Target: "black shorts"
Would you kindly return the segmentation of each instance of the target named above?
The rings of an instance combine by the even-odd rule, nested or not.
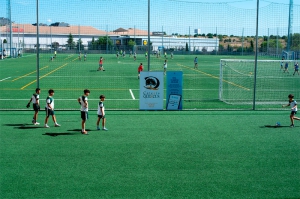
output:
[[[45,107],[46,113],[46,117],[49,117],[50,115],[54,116],[52,115],[56,115],[55,114],[54,110],[46,108]]]
[[[81,111],[81,116],[82,120],[87,120],[88,118],[88,112],[84,111]]]
[[[36,113],[37,112],[40,110],[40,106],[37,104],[33,104],[33,109]]]
[[[103,119],[101,118],[105,119],[105,114],[104,116],[100,115],[98,115],[98,118]]]
[[[297,113],[297,111],[291,111],[291,115],[296,115]]]

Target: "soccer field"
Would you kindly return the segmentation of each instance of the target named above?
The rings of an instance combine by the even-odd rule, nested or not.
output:
[[[108,131],[96,131],[96,111],[90,111],[90,117],[86,125],[89,135],[80,134],[81,121],[79,112],[69,111],[56,111],[56,117],[61,127],[54,127],[53,121],[49,121],[50,128],[42,128],[45,112],[40,112],[39,117],[40,127],[30,124],[33,112],[25,111],[1,112],[0,153],[1,159],[0,198],[6,199],[23,198],[63,198],[67,199],[82,198],[203,198],[300,198],[299,161],[299,138],[300,121],[295,121],[295,128],[289,128],[289,110],[285,112],[271,111],[136,111],[106,111]],[[274,128],[275,123],[281,121],[281,127]]]
[[[109,54],[97,55],[99,54],[87,54],[87,60],[82,59],[80,62],[77,54],[58,54],[56,58],[50,62],[50,54],[41,54],[39,66],[39,86],[41,89],[40,99],[45,99],[47,96],[47,91],[51,88],[55,90],[56,109],[65,110],[74,110],[79,108],[76,99],[83,94],[83,90],[87,88],[92,91],[89,97],[90,102],[96,105],[90,109],[97,109],[96,103],[102,93],[106,96],[106,103],[107,109],[122,110],[137,110],[139,107],[139,81],[137,77],[137,68],[141,62],[144,66],[144,70],[148,71],[148,62],[144,55],[138,54],[136,62],[128,55],[124,58]],[[242,93],[243,98],[247,99],[251,103],[237,104],[225,103],[219,100],[219,91],[220,59],[253,59],[253,57],[241,56],[233,57],[235,56],[198,55],[199,63],[198,69],[194,69],[194,65],[193,61],[196,55],[175,55],[172,60],[168,55],[168,71],[183,71],[183,109],[189,110],[206,109],[252,109],[253,85],[253,75],[249,76],[254,70],[252,66],[249,68],[237,67],[233,69],[236,73],[232,75],[230,79],[224,79],[223,84],[226,88],[226,85],[233,87],[235,93]],[[0,80],[1,102],[0,109],[24,109],[27,102],[37,86],[37,71],[36,54],[25,54],[22,58],[16,59],[8,59],[0,61],[1,67]],[[279,64],[263,70],[266,74],[273,75],[267,79],[260,73],[262,77],[257,82],[265,87],[259,92],[264,94],[268,93],[266,100],[271,102],[273,94],[280,92],[279,99],[280,103],[271,103],[259,104],[257,108],[279,108],[281,103],[286,101],[286,97],[290,92],[287,88],[291,88],[294,92],[297,81],[299,82],[299,77],[294,77],[290,74],[286,75],[279,71],[280,67]],[[163,71],[164,57],[157,58],[151,54],[150,65],[150,71]],[[97,71],[100,56],[104,58],[104,64],[105,71]],[[293,94],[297,97],[300,95],[299,91]],[[284,80],[285,84],[279,83]]]

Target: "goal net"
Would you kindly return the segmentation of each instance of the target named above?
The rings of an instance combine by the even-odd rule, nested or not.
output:
[[[226,103],[236,105],[249,105],[250,109],[254,103],[262,108],[278,108],[278,105],[284,103],[287,99],[288,94],[292,93],[296,96],[300,96],[300,92],[299,85],[300,77],[297,73],[293,76],[295,61],[293,60],[258,60],[257,64],[256,81],[255,78],[255,60],[249,60],[227,59],[221,59],[220,62],[219,96],[220,100]]]

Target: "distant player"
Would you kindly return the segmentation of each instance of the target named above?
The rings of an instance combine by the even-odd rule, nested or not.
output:
[[[298,73],[299,76],[299,66],[298,62],[296,63],[295,63],[294,67],[294,71],[293,75],[295,75],[295,73]]]
[[[105,71],[104,68],[103,63],[103,59],[104,61],[103,57],[100,57],[99,64],[99,66],[98,71],[102,71],[100,70]]]
[[[146,51],[145,54],[145,58],[148,59],[148,51]]]
[[[126,53],[124,49],[122,56],[124,59],[126,55]]]
[[[164,58],[167,59],[167,52],[164,53]]]
[[[119,51],[117,51],[116,54],[117,60],[119,57]]]
[[[285,72],[289,73],[288,68],[288,62],[286,62],[284,68],[284,74]]]
[[[85,123],[88,118],[88,100],[87,96],[88,97],[90,93],[91,92],[87,89],[84,90],[84,95],[83,95],[77,99],[79,103],[81,106],[81,117],[82,121],[81,124],[82,128],[81,133],[84,134],[88,134],[88,133],[85,129]]]
[[[129,58],[130,57],[132,56],[132,51],[130,50]]]
[[[53,61],[54,60],[54,56],[51,56],[50,59],[50,61]]]
[[[300,118],[296,117],[295,116],[297,112],[297,103],[295,99],[294,101],[294,96],[295,95],[291,94],[288,96],[289,100],[288,104],[284,105],[281,106],[284,107],[290,106],[291,110],[290,118],[291,122],[291,123],[290,127],[294,127],[294,120],[300,120]]]
[[[84,54],[84,61],[86,61],[87,55],[86,51]]]
[[[100,102],[98,104],[98,109],[97,113],[98,117],[97,121],[96,125],[97,123],[97,130],[100,130],[99,123],[100,125],[100,121],[102,118],[102,130],[108,131],[106,130],[108,130],[105,126],[106,121],[105,114],[105,110],[104,103],[105,97],[104,95],[100,95]]]
[[[198,70],[198,59],[199,58],[195,57],[194,62],[194,69],[196,69],[197,68]]]
[[[55,114],[54,109],[54,97],[53,99],[54,94],[54,90],[52,89],[51,88],[48,92],[49,96],[46,99],[46,108],[45,106],[46,114],[45,123],[44,127],[46,128],[50,128],[49,127],[47,123],[48,123],[49,116],[51,115],[54,123],[55,123],[55,127],[59,127],[61,126],[57,123]]]
[[[173,59],[173,52],[171,52],[171,59]]]
[[[284,61],[283,63],[284,57],[282,57],[282,60],[280,64],[281,67],[280,70],[284,70]]]
[[[167,61],[166,59],[163,65],[164,71],[164,75],[166,75],[167,67]]]
[[[80,62],[81,60],[81,52],[79,52],[79,56],[78,57]]]
[[[55,49],[54,53],[54,57],[55,59],[57,55],[57,51]]]
[[[135,51],[133,56],[134,60],[135,62],[137,57],[137,56]]]
[[[138,68],[138,79],[140,79],[140,72],[144,71],[143,70],[143,64],[141,62]]]
[[[40,111],[39,96],[40,92],[40,88],[36,88],[35,92],[32,96],[26,107],[29,108],[30,106],[31,101],[33,104],[34,115],[32,121],[32,122],[34,125],[38,125],[41,124],[37,122],[38,115],[39,109]]]

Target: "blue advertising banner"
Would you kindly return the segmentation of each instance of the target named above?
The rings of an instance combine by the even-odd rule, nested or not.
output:
[[[139,109],[142,110],[163,110],[164,89],[164,76],[163,72],[141,72],[140,75],[140,94]]]
[[[182,98],[183,80],[183,72],[181,71],[168,71],[167,74],[167,86],[166,105],[166,110],[182,110]]]

